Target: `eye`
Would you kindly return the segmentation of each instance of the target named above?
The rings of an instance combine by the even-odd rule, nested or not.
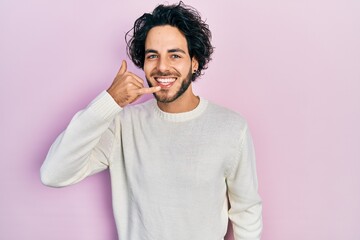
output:
[[[151,55],[147,55],[146,58],[149,59],[153,59],[157,58],[157,55],[155,54],[149,54]]]
[[[180,58],[182,57],[176,54],[174,54],[170,56],[172,57],[170,58],[176,58],[174,59],[179,58]]]

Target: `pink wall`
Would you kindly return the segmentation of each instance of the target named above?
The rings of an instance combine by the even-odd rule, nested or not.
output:
[[[257,150],[260,191],[264,201],[264,240],[360,240],[359,218],[360,214],[360,48],[360,2],[347,0],[313,1],[236,1],[224,0],[214,4],[204,0],[186,2],[200,9],[213,31],[213,42],[216,47],[214,59],[206,73],[194,86],[198,94],[242,113],[250,122]],[[53,189],[42,186],[39,179],[39,169],[50,145],[76,111],[85,106],[90,100],[111,83],[125,54],[124,34],[140,14],[153,9],[157,1],[88,1],[4,0],[0,4],[0,133],[2,172],[0,176],[0,239],[12,240],[25,239],[59,239],[116,240],[116,233],[112,217],[108,172],[103,172],[69,188]],[[131,64],[129,68],[141,75]]]

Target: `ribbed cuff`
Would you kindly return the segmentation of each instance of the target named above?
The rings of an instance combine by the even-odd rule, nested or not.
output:
[[[120,112],[122,109],[115,101],[108,92],[104,90],[104,91],[99,94],[89,105],[88,108],[89,108],[98,115],[105,119],[113,118],[116,114]]]

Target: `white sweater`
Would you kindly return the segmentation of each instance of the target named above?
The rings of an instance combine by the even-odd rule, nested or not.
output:
[[[88,176],[108,168],[111,176],[114,215],[120,240],[222,240],[227,230],[228,219],[232,221],[235,240],[259,240],[262,228],[261,201],[258,193],[254,150],[251,137],[245,120],[236,113],[211,103],[202,98],[198,106],[190,112],[173,114],[164,112],[159,109],[154,99],[141,104],[120,108],[105,90],[85,109],[76,114],[66,129],[54,142],[41,169],[41,179],[44,184],[55,187],[60,187],[76,183]],[[228,207],[228,198],[232,208]]]

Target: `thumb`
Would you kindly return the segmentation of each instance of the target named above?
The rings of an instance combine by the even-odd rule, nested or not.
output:
[[[124,60],[123,60],[120,68],[117,75],[121,75],[125,73],[127,70],[127,62]]]

